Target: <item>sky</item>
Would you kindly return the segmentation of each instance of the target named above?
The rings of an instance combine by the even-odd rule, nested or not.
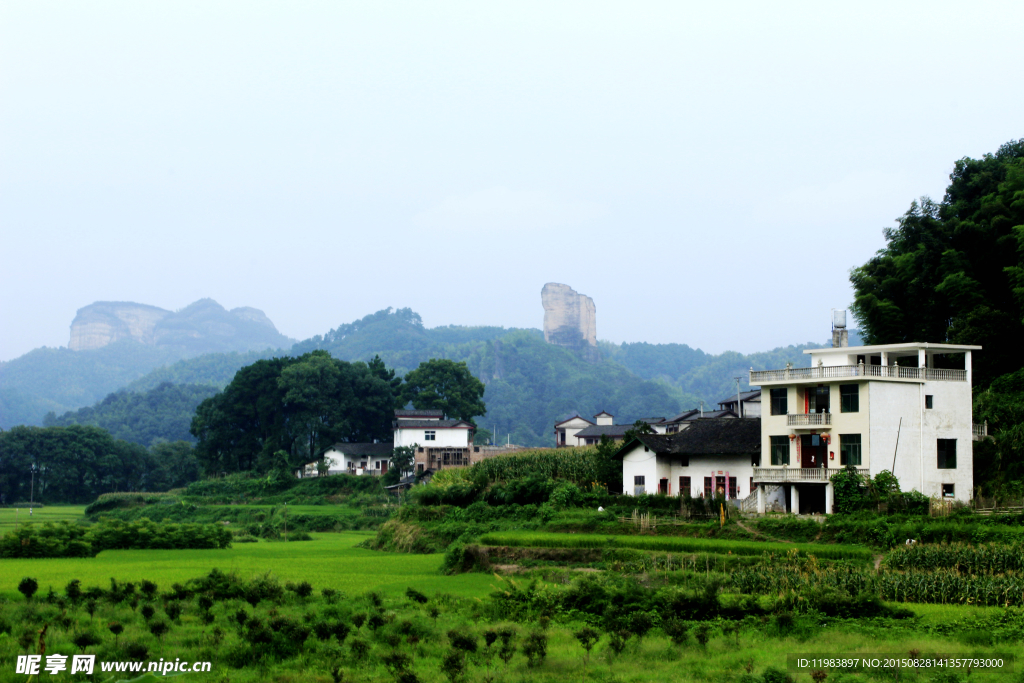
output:
[[[448,324],[542,327],[541,287],[562,282],[595,299],[598,337],[616,342],[685,343],[711,352],[760,350],[829,338],[830,310],[850,304],[849,271],[884,246],[883,232],[921,195],[941,199],[955,160],[980,156],[1024,135],[1022,3],[566,2],[94,2],[1,1],[0,22],[0,361],[42,346],[64,346],[76,310],[95,301],[133,301],[177,310],[202,297],[263,310],[288,337],[303,339],[389,306],[414,308],[429,327]]]

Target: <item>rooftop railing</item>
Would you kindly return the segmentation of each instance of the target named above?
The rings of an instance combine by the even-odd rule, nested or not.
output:
[[[858,364],[856,365],[818,366],[807,368],[789,368],[777,370],[750,371],[750,384],[758,385],[763,383],[796,380],[809,380],[862,377],[867,378],[948,381],[967,381],[967,371],[962,369],[943,369],[910,367],[891,365],[886,366]]]

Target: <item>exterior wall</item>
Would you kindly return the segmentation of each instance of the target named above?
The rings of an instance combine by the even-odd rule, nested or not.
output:
[[[440,428],[434,429],[436,436],[434,441],[427,441],[425,437],[426,428],[408,428],[400,426],[395,430],[394,443],[395,447],[416,445],[437,448],[449,447],[456,448],[466,448],[471,445],[469,441],[469,428]]]
[[[645,476],[645,492],[649,494],[657,494],[660,479],[668,479],[669,486],[668,495],[680,495],[679,486],[679,477],[688,475],[691,479],[690,496],[699,498],[704,492],[704,477],[727,476],[737,478],[737,498],[746,498],[750,493],[750,478],[754,475],[750,456],[721,456],[691,457],[687,466],[682,466],[679,456],[658,456],[653,452],[644,450],[643,444],[639,444],[623,457],[623,492],[627,495],[634,495],[634,476]]]
[[[753,475],[753,468],[750,456],[721,456],[690,457],[688,466],[683,467],[677,459],[671,469],[670,482],[672,486],[670,493],[676,495],[680,493],[678,489],[679,476],[689,476],[691,480],[691,489],[690,493],[692,497],[701,497],[704,492],[704,477],[722,476],[735,477],[737,481],[737,499],[745,498],[751,493],[750,484],[750,479]]]
[[[955,499],[966,502],[971,499],[973,491],[973,457],[971,397],[970,386],[965,382],[928,381],[922,384],[909,385],[872,382],[872,395],[875,399],[876,410],[871,417],[872,442],[876,457],[870,467],[871,475],[892,468],[892,460],[885,458],[885,453],[895,453],[895,473],[904,490],[915,489],[928,496],[941,497],[942,484],[954,484]],[[937,439],[956,439],[957,469],[937,469]],[[900,416],[904,417],[897,451],[895,439]],[[935,407],[930,410],[925,408],[925,395],[932,395]]]
[[[563,445],[558,437],[559,432],[564,431],[566,435],[565,444],[566,447],[577,445],[576,434],[585,428],[592,425],[583,418],[575,418],[562,423],[555,428],[556,440],[555,447],[560,447]]]
[[[652,452],[645,452],[642,444],[638,443],[636,447],[623,456],[623,493],[627,495],[634,495],[634,476],[645,476],[645,492],[649,494],[657,493],[658,467],[656,455]]]
[[[747,401],[742,404],[744,417],[761,417],[761,408],[762,402],[754,401]]]
[[[333,475],[353,472],[356,476],[364,474],[382,474],[384,469],[383,463],[387,462],[390,469],[390,458],[379,455],[369,456],[360,456],[345,454],[336,450],[329,450],[323,455],[328,464],[328,474]],[[315,463],[305,467],[306,476],[316,476],[317,471]],[[368,463],[365,470],[359,466],[364,462]]]

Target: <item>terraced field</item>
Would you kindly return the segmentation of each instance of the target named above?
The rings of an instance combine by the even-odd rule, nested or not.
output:
[[[502,532],[486,534],[479,539],[481,544],[491,546],[537,547],[548,548],[626,548],[666,552],[730,554],[748,556],[762,555],[767,552],[785,554],[795,550],[801,555],[814,555],[819,558],[869,561],[873,551],[859,546],[791,543],[777,543],[708,539],[703,538],[551,533],[541,532]]]
[[[85,506],[50,506],[33,509],[31,517],[27,508],[0,508],[0,536],[13,530],[17,524],[31,522],[39,525],[44,522],[73,521],[80,519],[84,513]]]

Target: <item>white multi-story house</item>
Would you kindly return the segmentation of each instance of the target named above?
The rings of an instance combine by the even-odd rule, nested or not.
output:
[[[444,412],[437,410],[396,410],[394,424],[394,447],[415,447],[415,468],[418,473],[440,470],[449,467],[465,467],[481,459],[479,446],[473,446],[475,425],[466,421],[445,419]]]
[[[965,345],[910,343],[852,347],[845,346],[845,328],[835,333],[833,347],[803,351],[811,356],[811,367],[750,372],[750,385],[762,387],[765,409],[761,416],[761,464],[752,469],[759,513],[775,499],[792,512],[832,512],[833,494],[829,476],[847,464],[872,477],[885,470],[893,471],[904,491],[916,490],[928,496],[967,501],[971,498],[973,486],[972,438],[972,353],[982,347]]]

